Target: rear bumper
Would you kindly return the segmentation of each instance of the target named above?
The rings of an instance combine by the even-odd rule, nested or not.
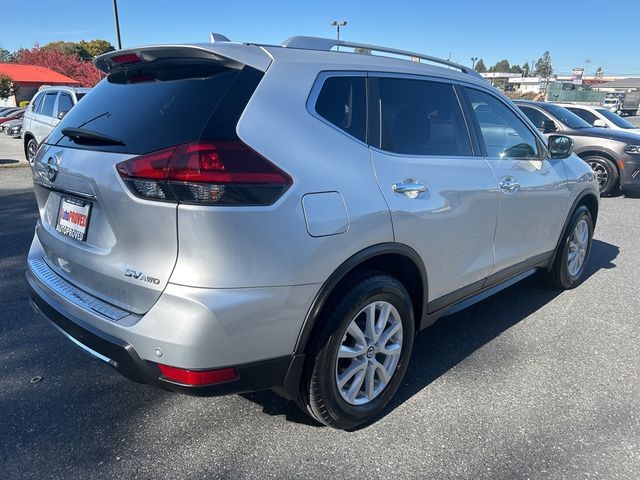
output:
[[[287,398],[294,398],[297,388],[297,384],[304,360],[303,355],[291,355],[239,365],[231,365],[238,371],[238,377],[233,380],[212,385],[194,386],[177,383],[163,377],[156,364],[141,358],[131,344],[97,329],[64,309],[62,305],[44,291],[38,284],[32,273],[28,271],[26,275],[29,288],[30,302],[34,309],[54,324],[56,328],[75,344],[87,353],[107,363],[128,379],[141,383],[145,383],[168,390],[192,395],[209,396],[273,389]]]

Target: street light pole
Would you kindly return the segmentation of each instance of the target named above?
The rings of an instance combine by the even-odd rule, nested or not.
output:
[[[478,57],[471,57],[472,65],[472,69],[475,69],[475,64],[478,59]]]
[[[340,38],[340,27],[343,27],[347,25],[347,22],[345,21],[335,21],[335,20],[329,25],[334,26],[337,28],[337,40],[339,44]],[[339,50],[339,45],[337,45],[337,50]]]
[[[122,49],[120,30],[118,12],[117,4],[117,0],[113,0],[114,15],[115,21],[115,25],[117,40],[118,50]]]

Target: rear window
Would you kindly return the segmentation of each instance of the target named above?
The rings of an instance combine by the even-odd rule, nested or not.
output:
[[[468,134],[460,106],[451,84],[409,79],[379,78],[379,88],[382,128],[381,149],[402,154],[448,156],[468,156],[472,153]]]
[[[249,68],[227,68],[219,62],[166,62],[160,63],[154,62],[138,67],[130,67],[111,74],[88,93],[71,109],[51,135],[49,143],[67,147],[135,154],[143,154],[203,138],[210,139],[233,137],[239,116],[262,76],[261,72]],[[78,145],[60,133],[66,127],[86,129],[118,140],[125,145]],[[217,106],[230,103],[244,102],[241,107],[234,110],[232,118],[227,117],[223,123],[213,115]],[[243,87],[240,95],[232,86],[237,83]],[[251,77],[252,81],[236,82],[241,78]],[[230,95],[234,99],[224,99]]]
[[[53,117],[53,112],[54,106],[57,94],[57,91],[52,93],[46,93],[41,108],[36,112],[46,116]]]

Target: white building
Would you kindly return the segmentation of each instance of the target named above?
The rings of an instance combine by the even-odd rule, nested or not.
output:
[[[543,87],[544,79],[538,76],[533,77],[525,77],[509,78],[508,83],[513,86],[513,89],[521,93],[540,93],[543,91]]]

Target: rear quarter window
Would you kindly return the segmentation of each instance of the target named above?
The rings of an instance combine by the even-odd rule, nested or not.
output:
[[[336,76],[327,78],[322,86],[315,104],[315,111],[323,118],[343,131],[364,142],[366,141],[366,95],[365,78],[357,76]]]

